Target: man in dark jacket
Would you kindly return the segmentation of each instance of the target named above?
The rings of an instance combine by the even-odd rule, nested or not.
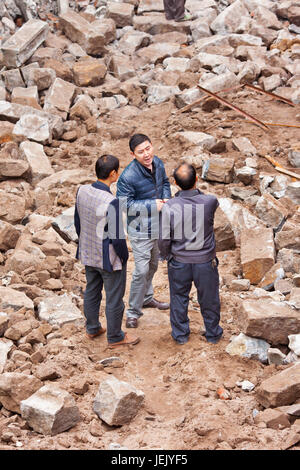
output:
[[[127,317],[126,326],[135,329],[138,325],[138,318],[143,315],[141,308],[156,308],[164,310],[170,308],[168,303],[160,302],[153,297],[152,279],[157,269],[159,253],[158,246],[159,224],[159,214],[165,202],[171,195],[169,182],[165,170],[163,162],[155,155],[151,140],[144,134],[135,134],[130,140],[129,145],[133,160],[124,170],[118,181],[117,188],[117,197],[121,199],[123,206],[127,212],[128,234],[131,244],[135,262],[135,268],[132,278],[129,300],[129,307],[126,313]]]
[[[181,189],[176,195],[165,204],[162,210],[162,217],[160,231],[159,248],[162,257],[168,260],[168,271],[170,290],[170,317],[173,339],[181,345],[187,342],[190,334],[188,313],[189,295],[193,281],[197,289],[198,301],[200,305],[206,331],[204,335],[209,343],[218,343],[224,330],[219,326],[220,315],[218,260],[216,256],[216,246],[214,234],[214,215],[219,203],[215,196],[204,194],[196,188],[197,175],[194,166],[184,163],[175,168],[174,175],[176,183]]]
[[[124,309],[123,297],[125,292],[126,280],[126,265],[128,257],[128,252],[119,209],[119,201],[111,194],[110,185],[118,180],[119,160],[111,155],[103,155],[96,162],[97,181],[90,185],[84,185],[79,188],[76,196],[75,215],[75,226],[79,241],[77,257],[85,266],[87,284],[84,296],[84,312],[86,319],[86,330],[88,338],[92,339],[105,333],[106,329],[102,327],[99,321],[99,310],[102,297],[103,284],[106,295],[106,307],[105,311],[107,323],[107,338],[109,347],[113,348],[122,345],[139,343],[139,338],[123,332],[121,328]]]

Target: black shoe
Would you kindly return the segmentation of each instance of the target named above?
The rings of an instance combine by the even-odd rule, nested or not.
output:
[[[189,338],[188,337],[186,338],[181,338],[176,340],[173,338],[176,343],[180,345],[186,344],[188,342]]]
[[[137,319],[133,317],[130,317],[126,319],[126,328],[137,328],[138,326],[138,321]]]
[[[144,305],[143,304],[143,308],[156,308],[160,310],[166,310],[170,308],[170,304],[165,302],[160,302],[157,300],[153,298],[152,299],[149,303],[148,303]]]

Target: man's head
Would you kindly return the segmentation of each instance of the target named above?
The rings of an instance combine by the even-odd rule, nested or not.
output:
[[[173,174],[176,184],[183,190],[187,190],[192,189],[194,188],[197,180],[197,176],[195,168],[191,165],[187,163],[182,163],[174,170]]]
[[[118,177],[119,165],[119,159],[116,157],[112,155],[105,154],[98,158],[96,162],[95,169],[98,180],[105,181],[109,180],[109,184],[110,183],[117,181]]]
[[[154,156],[154,150],[150,138],[143,134],[136,134],[131,137],[129,142],[129,146],[131,151],[132,156],[141,164],[147,168],[152,168],[152,164]]]

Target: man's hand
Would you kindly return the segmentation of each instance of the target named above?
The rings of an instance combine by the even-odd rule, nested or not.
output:
[[[160,212],[164,204],[164,200],[158,199],[156,199],[156,201],[157,211]]]

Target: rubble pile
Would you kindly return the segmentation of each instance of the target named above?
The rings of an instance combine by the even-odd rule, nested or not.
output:
[[[209,449],[299,447],[300,437],[300,175],[299,110],[300,94],[300,5],[294,0],[187,0],[186,8],[195,18],[188,22],[166,21],[162,0],[90,1],[2,0],[0,7],[0,412],[1,448],[43,448],[38,439],[45,438],[45,448],[119,448],[105,436],[105,426],[122,426],[116,438],[128,431],[127,447],[146,448],[171,445],[169,439],[173,435],[174,446]],[[127,138],[135,131],[146,133],[158,143],[157,154],[163,158],[169,175],[177,162],[188,161],[197,167],[199,189],[217,195],[220,204],[215,217],[215,230],[221,277],[220,288],[226,346],[215,355],[201,343],[189,353],[164,351],[158,359],[152,350],[164,347],[167,336],[157,336],[155,347],[145,341],[154,359],[144,370],[158,369],[152,375],[161,379],[164,389],[145,391],[147,380],[125,352],[128,361],[107,357],[104,347],[100,351],[82,340],[84,329],[83,303],[84,269],[75,259],[77,238],[73,223],[75,194],[79,185],[93,182],[95,158],[108,151],[120,157],[122,169],[128,163]],[[156,419],[157,393],[169,392],[173,386],[183,387],[187,395],[178,408],[184,416],[175,415],[174,400],[182,393],[174,389],[167,432],[159,444],[149,438],[150,444],[141,440],[146,421],[150,435],[163,419]],[[158,274],[160,291],[168,297],[166,274],[162,266]],[[230,439],[226,433],[231,427],[230,412],[238,416]],[[200,316],[196,295],[192,292],[190,307]],[[157,334],[167,334],[168,317],[154,321],[165,323]],[[203,365],[211,362],[215,368],[211,374]],[[132,420],[138,424],[137,431],[129,427]],[[152,325],[145,323],[145,339]],[[199,399],[203,406],[202,416],[197,409]],[[152,406],[146,401],[153,392]],[[273,124],[267,117],[274,112]],[[195,381],[198,373],[203,385]]]

